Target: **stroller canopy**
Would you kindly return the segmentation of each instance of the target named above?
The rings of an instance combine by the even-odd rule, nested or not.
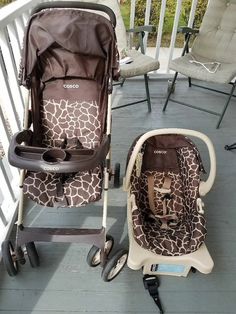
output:
[[[115,35],[113,27],[109,20],[100,15],[76,9],[47,9],[33,15],[29,22],[25,37],[22,58],[20,80],[21,84],[27,86],[31,75],[40,57],[40,61],[46,69],[36,69],[42,71],[43,75],[43,82],[53,77],[60,77],[71,76],[97,78],[102,74],[117,77],[119,65],[117,55]],[[106,74],[99,66],[99,62],[94,61],[103,59],[106,64]],[[48,56],[53,50],[52,63],[48,64]],[[46,64],[43,63],[46,58]],[[77,62],[72,62],[76,59]]]

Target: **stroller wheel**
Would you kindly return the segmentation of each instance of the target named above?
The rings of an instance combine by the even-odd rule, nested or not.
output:
[[[8,240],[6,240],[2,243],[1,250],[2,248],[2,253],[3,263],[10,277],[11,276],[16,276],[16,275],[18,272],[18,264],[15,253],[13,247],[12,243]]]
[[[109,260],[103,269],[102,274],[102,279],[107,282],[111,281],[112,280],[118,275],[125,265],[128,257],[128,251],[123,249],[124,250],[117,251],[115,255]]]
[[[119,188],[120,186],[120,163],[116,163],[114,169],[114,188]]]
[[[40,265],[39,258],[34,242],[30,242],[25,244],[26,250],[29,260],[31,267],[33,267],[34,268],[39,266]]]
[[[93,245],[89,252],[87,256],[87,262],[90,267],[94,267],[98,266],[101,262],[101,249]],[[112,249],[114,242],[114,240],[112,236],[108,235],[106,235],[105,251],[107,256],[108,256]]]

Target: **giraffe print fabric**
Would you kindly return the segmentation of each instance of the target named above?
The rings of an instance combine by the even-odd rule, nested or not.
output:
[[[199,152],[193,143],[186,138],[175,135],[168,135],[161,138],[160,143],[156,137],[155,145],[161,145],[154,148],[154,152],[164,149],[168,152],[168,148],[173,149],[174,144],[173,137],[176,142],[176,147],[171,154],[175,153],[174,166],[173,161],[161,162],[156,168],[154,162],[149,168],[150,160],[155,159],[146,148],[150,144],[144,143],[141,150],[144,159],[140,176],[137,176],[135,164],[131,176],[131,188],[130,193],[134,195],[137,207],[132,210],[133,231],[136,242],[142,247],[156,254],[168,256],[178,256],[190,253],[196,251],[202,244],[205,240],[206,234],[206,221],[203,214],[198,213],[196,201],[199,196],[200,173],[204,171],[200,158]],[[177,217],[168,221],[168,227],[163,229],[161,220],[158,217],[163,214],[163,194],[157,191],[162,188],[166,175],[171,179],[170,192],[171,197],[167,200],[166,204],[168,215],[174,215]],[[157,218],[150,209],[148,194],[148,178],[151,174],[154,178],[154,201]],[[145,152],[149,155],[145,157]],[[160,158],[164,158],[162,153]]]
[[[57,80],[48,84],[44,90],[43,94],[43,98],[40,108],[40,114],[42,138],[42,146],[51,148],[55,147],[68,148],[81,148],[94,149],[100,144],[101,128],[101,123],[99,119],[98,92],[95,82],[88,82],[93,91],[90,95],[95,100],[79,101],[75,101],[76,97],[75,91],[66,91],[66,96],[71,99],[58,99],[50,94],[53,89],[54,92],[57,86],[69,85],[70,80]],[[100,199],[102,190],[102,170],[100,166],[92,170],[69,174],[37,173],[29,172],[24,181],[23,189],[25,194],[38,203],[45,206],[78,207]],[[72,80],[79,86],[86,83],[79,80]],[[52,90],[51,85],[54,85]]]

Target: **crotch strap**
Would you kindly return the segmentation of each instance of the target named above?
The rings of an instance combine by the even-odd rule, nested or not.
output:
[[[162,225],[161,224],[161,229],[167,229],[169,228],[168,223],[169,220],[176,220],[177,216],[174,214],[168,214],[167,205],[167,201],[171,199],[171,194],[170,196],[171,190],[170,188],[171,184],[171,178],[167,176],[164,178],[163,187],[159,188],[154,187],[154,175],[150,175],[149,177],[148,175],[148,195],[149,205],[151,210],[154,215],[154,217],[159,219],[161,221]],[[163,214],[161,215],[157,214],[157,212],[155,204],[155,197],[154,192],[156,191],[162,194],[163,206]]]

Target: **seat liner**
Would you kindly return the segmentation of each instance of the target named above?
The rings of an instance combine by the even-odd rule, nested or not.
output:
[[[176,148],[179,171],[164,171],[150,170],[142,171],[139,178],[136,174],[136,166],[134,166],[131,177],[131,192],[135,197],[137,208],[132,211],[133,231],[135,240],[140,246],[153,252],[154,253],[169,256],[178,256],[196,251],[201,246],[205,239],[206,233],[206,221],[203,215],[199,213],[197,209],[196,200],[199,196],[199,189],[201,166],[196,155],[196,148],[186,147]],[[161,229],[161,220],[154,216],[149,206],[148,191],[148,175],[154,175],[154,188],[162,188],[166,176],[171,177],[171,194],[172,198],[167,202],[167,206],[168,214],[176,214],[177,219],[168,224],[168,229]],[[163,193],[155,192],[154,202],[156,210],[160,216],[163,212]],[[144,153],[144,149],[141,151]]]

